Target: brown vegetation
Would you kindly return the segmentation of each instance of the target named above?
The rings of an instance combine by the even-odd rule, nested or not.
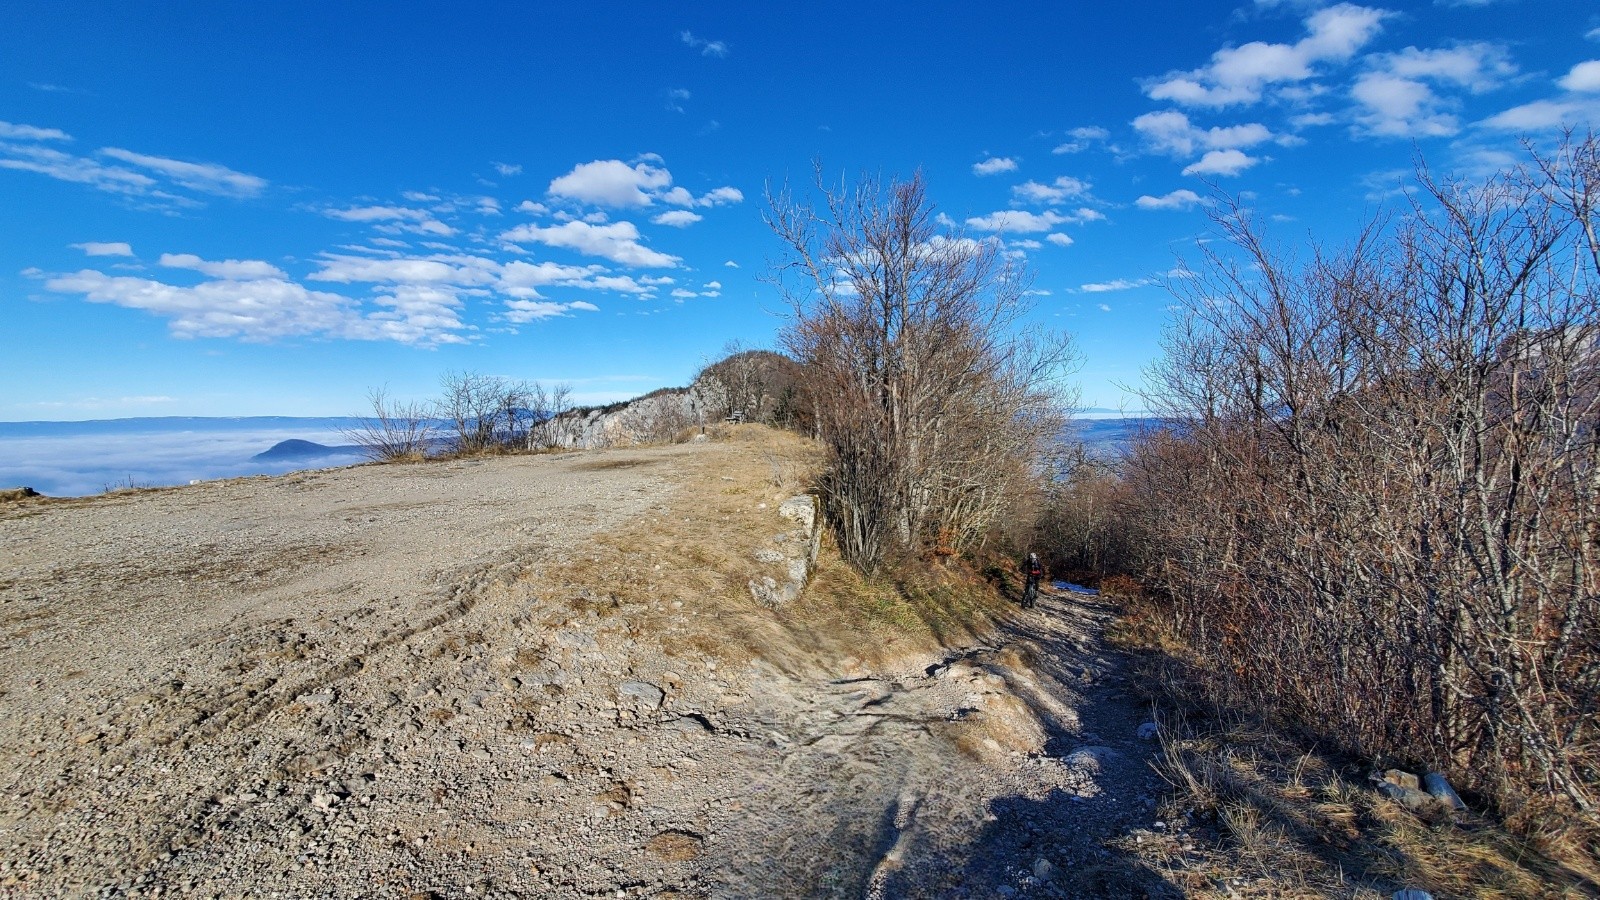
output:
[[[1581,855],[1600,851],[1600,637],[1600,245],[1593,220],[1600,198],[1600,144],[1591,136],[1482,185],[1441,182],[1421,172],[1422,198],[1399,224],[1374,223],[1353,246],[1299,262],[1273,249],[1241,208],[1229,208],[1218,218],[1232,249],[1209,251],[1199,277],[1178,283],[1187,311],[1166,337],[1166,358],[1153,373],[1151,402],[1173,427],[1141,444],[1127,464],[1122,520],[1138,567],[1163,601],[1162,619],[1194,654],[1195,672],[1213,704],[1287,724],[1359,759],[1385,758],[1446,774],[1529,833],[1572,842]]]

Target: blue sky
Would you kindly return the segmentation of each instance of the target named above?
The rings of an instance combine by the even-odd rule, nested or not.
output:
[[[1080,377],[1086,406],[1132,405],[1117,385],[1137,382],[1174,302],[1160,281],[1209,231],[1205,206],[1218,190],[1241,197],[1286,247],[1343,239],[1376,210],[1395,207],[1417,154],[1437,170],[1480,177],[1519,158],[1519,140],[1549,141],[1561,126],[1591,127],[1600,112],[1600,8],[1570,0],[1364,4],[1287,2],[798,4],[704,3],[143,3],[14,0],[0,14],[0,327],[0,421],[163,415],[341,415],[360,411],[367,387],[386,384],[397,397],[428,397],[442,371],[462,369],[571,385],[580,402],[608,401],[687,381],[730,340],[771,347],[785,313],[763,275],[782,249],[761,220],[766,185],[809,181],[813,159],[833,175],[924,173],[949,228],[1003,243],[1036,272],[1032,327],[1071,330],[1088,355]]]

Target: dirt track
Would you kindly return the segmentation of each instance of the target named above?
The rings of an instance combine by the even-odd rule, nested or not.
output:
[[[585,560],[599,537],[632,521],[676,522],[685,498],[753,451],[734,442],[606,453],[377,467],[228,482],[59,504],[26,503],[0,508],[0,893],[22,896],[998,896],[1134,896],[1165,891],[1144,868],[1101,843],[1153,819],[1149,745],[1133,736],[1140,720],[1096,634],[1107,613],[1090,599],[1058,595],[976,645],[908,656],[874,671],[851,659],[817,659],[808,668],[717,652],[718,617],[681,592],[631,603],[551,578]],[[742,496],[726,518],[750,542],[781,528],[773,509]],[[772,616],[752,603],[745,619]]]

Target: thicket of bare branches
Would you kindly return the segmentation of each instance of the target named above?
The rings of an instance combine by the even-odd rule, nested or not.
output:
[[[547,389],[542,384],[466,371],[451,371],[440,377],[441,396],[434,404],[435,415],[447,424],[453,434],[454,452],[466,454],[498,449],[507,450],[538,449],[561,445],[564,428],[571,426],[561,418],[571,408],[570,389],[564,384]]]
[[[1424,169],[1418,202],[1398,223],[1375,223],[1350,247],[1297,261],[1275,250],[1237,207],[1216,217],[1232,248],[1208,252],[1196,279],[1177,283],[1188,313],[1167,335],[1165,360],[1151,372],[1152,408],[1176,421],[1173,432],[1144,442],[1126,472],[1152,580],[1171,601],[1178,626],[1210,661],[1220,698],[1309,728],[1346,750],[1436,767],[1515,814],[1548,797],[1593,826],[1600,809],[1600,275],[1594,204],[1600,201],[1600,149],[1592,135],[1509,175],[1476,184],[1435,180]]]
[[[389,397],[386,387],[369,390],[370,416],[358,417],[358,425],[343,434],[375,460],[417,459],[438,452],[447,438],[449,453],[468,454],[494,450],[536,450],[565,445],[567,434],[577,424],[565,414],[572,409],[569,385],[547,388],[541,384],[464,371],[445,373],[440,380],[442,395],[433,401],[398,402]]]
[[[1002,256],[996,243],[942,234],[921,175],[904,182],[865,179],[854,188],[818,186],[820,206],[798,200],[788,192],[769,199],[768,223],[791,251],[775,278],[794,314],[783,343],[804,369],[804,391],[829,458],[821,485],[829,518],[845,557],[869,573],[890,556],[926,551],[955,552],[978,544],[1021,489],[1037,480],[1039,459],[1060,436],[1067,404],[1061,379],[1073,356],[1066,336],[1021,332],[1020,318],[1027,308],[1027,279]]]
[[[435,429],[428,405],[416,402],[399,402],[390,398],[386,388],[374,388],[367,392],[371,415],[358,418],[356,426],[342,432],[345,438],[360,448],[371,459],[385,461],[422,458],[428,453]]]

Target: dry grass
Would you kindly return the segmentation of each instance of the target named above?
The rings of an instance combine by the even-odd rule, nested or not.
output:
[[[796,527],[776,513],[779,503],[808,489],[821,461],[814,443],[788,432],[753,424],[708,428],[711,444],[703,454],[673,457],[642,456],[632,451],[612,451],[582,465],[594,469],[652,467],[677,486],[670,496],[636,521],[607,533],[561,565],[537,576],[549,608],[611,616],[622,613],[635,635],[658,639],[667,652],[706,654],[737,664],[758,657],[787,672],[830,674],[853,665],[879,666],[909,653],[930,651],[985,631],[999,607],[992,590],[975,577],[936,564],[905,580],[867,579],[843,562],[826,539],[810,583],[800,598],[774,611],[758,605],[747,586],[753,577],[777,574],[776,567],[756,561],[756,551],[781,547],[773,538]]]
[[[1129,611],[1113,630],[1122,646],[1141,652],[1139,683],[1162,710],[1162,752],[1157,767],[1171,789],[1160,811],[1170,821],[1185,822],[1199,838],[1193,851],[1177,852],[1169,841],[1129,842],[1121,848],[1144,859],[1192,897],[1386,898],[1402,887],[1425,889],[1438,898],[1510,899],[1600,897],[1600,873],[1594,847],[1563,846],[1472,813],[1430,823],[1377,794],[1366,781],[1367,766],[1324,753],[1277,729],[1205,706],[1195,686],[1196,668],[1139,597],[1123,592]]]

